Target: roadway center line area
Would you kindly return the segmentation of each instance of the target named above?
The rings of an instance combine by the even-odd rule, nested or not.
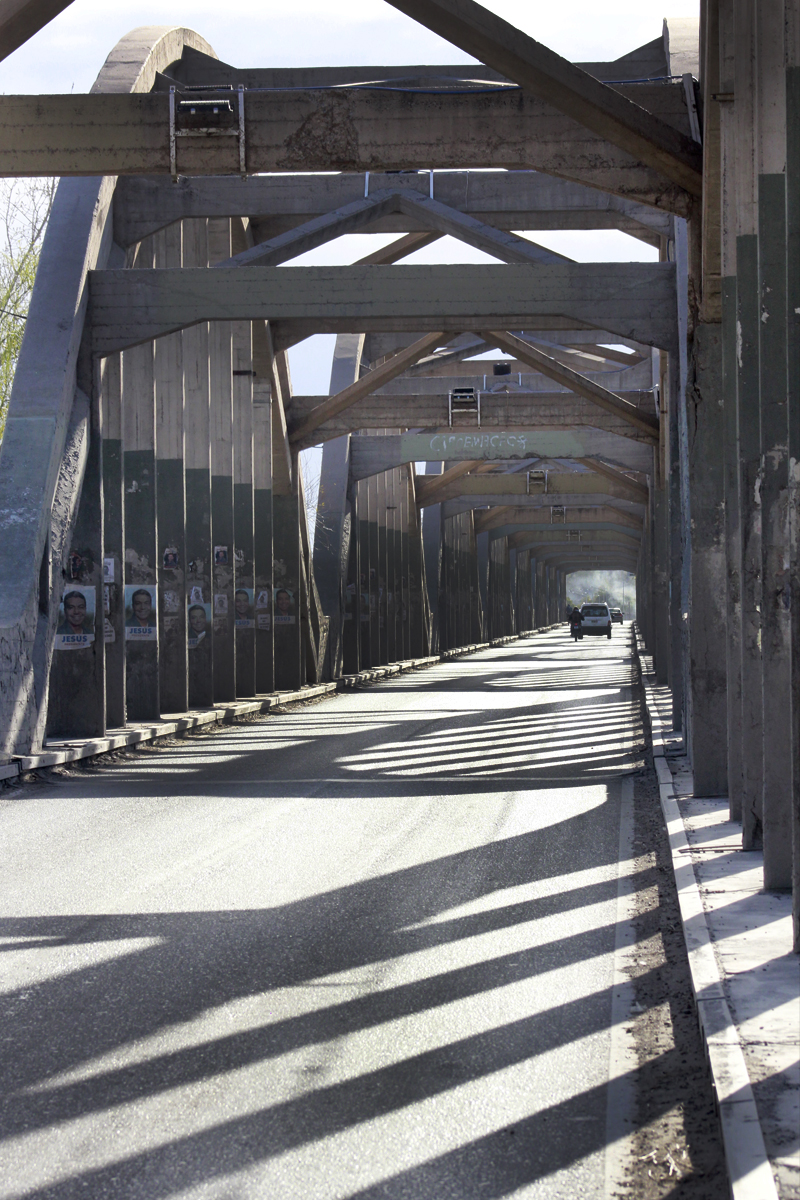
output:
[[[641,1133],[678,1102],[657,1095],[659,1069],[681,1048],[627,1045],[620,1001],[620,947],[643,979],[654,976],[656,870],[634,845],[634,780],[644,777],[646,754],[629,628],[573,644],[564,628],[212,735],[190,737],[104,765],[4,791],[0,800],[3,970],[0,1198],[153,1200],[174,1196],[221,1200],[477,1200],[484,1197],[723,1196],[710,1185],[683,1193],[649,1184],[659,1153],[636,1170]],[[677,1174],[691,1184],[691,1171],[674,1150]],[[629,914],[621,896],[650,897]],[[621,930],[630,916],[640,933]]]

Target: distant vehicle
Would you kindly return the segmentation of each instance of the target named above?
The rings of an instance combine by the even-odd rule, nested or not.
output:
[[[600,635],[604,634],[610,639],[612,635],[612,619],[609,607],[606,603],[586,603],[581,607],[582,630],[585,635]]]
[[[610,609],[611,617],[613,623],[617,623],[624,624],[624,618],[621,609],[617,608]]]

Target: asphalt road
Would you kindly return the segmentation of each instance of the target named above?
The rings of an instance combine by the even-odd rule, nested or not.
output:
[[[5,792],[0,803],[1,950],[0,1198],[156,1200],[174,1196],[220,1200],[472,1200],[504,1196],[569,1199],[604,1195],[621,800],[642,739],[627,626],[606,638],[570,642],[566,627],[209,737],[199,737],[68,779]]]

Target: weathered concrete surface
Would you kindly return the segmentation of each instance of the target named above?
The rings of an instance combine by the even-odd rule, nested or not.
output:
[[[690,439],[689,443],[692,528],[691,559],[690,680],[693,695],[691,743],[697,795],[716,796],[727,793],[727,698],[726,694],[725,587],[726,574],[723,469],[723,410],[721,402],[721,331],[718,325],[698,324],[694,339],[694,376],[687,398]]]

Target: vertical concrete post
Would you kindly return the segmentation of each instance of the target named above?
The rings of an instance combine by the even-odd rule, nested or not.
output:
[[[786,115],[787,121],[786,193],[787,199],[787,308],[788,316],[787,341],[789,414],[790,558],[792,598],[791,602],[792,744],[792,783],[793,907],[794,949],[800,951],[800,21],[795,11],[787,27]]]
[[[103,518],[104,522],[103,577],[103,620],[105,651],[106,724],[108,728],[119,728],[125,725],[125,626],[124,603],[124,524],[122,457],[121,369],[120,355],[114,355],[100,361],[100,395],[103,435]]]
[[[157,588],[158,582],[155,435],[154,348],[151,342],[125,351],[122,358],[123,463],[125,502],[125,580],[126,698],[127,720],[136,722],[160,717],[157,623]],[[152,243],[142,242],[134,266],[144,268],[153,266]]]
[[[741,637],[741,541],[738,467],[737,404],[736,241],[738,220],[735,181],[738,154],[737,127],[733,104],[725,102],[720,104],[721,200],[721,282],[722,384],[724,435],[724,484],[726,563],[726,635],[728,796],[731,819],[740,821],[742,812],[742,660]],[[723,4],[719,16],[720,58],[720,94],[735,95],[735,29],[733,5]]]
[[[186,496],[185,579],[188,628],[188,699],[191,708],[208,708],[214,703],[213,670],[213,551],[211,517],[211,452],[210,407],[209,324],[200,323],[183,330],[185,492]],[[196,219],[183,222],[183,260],[186,267],[206,266],[208,262],[207,221]]]
[[[357,673],[362,667],[361,648],[361,564],[360,560],[361,544],[361,526],[359,506],[360,484],[352,488],[348,496],[350,518],[349,541],[349,551],[345,552],[344,537],[342,544],[342,554],[346,567],[344,603],[342,623],[342,673]]]
[[[760,0],[757,9],[758,244],[760,318],[759,323],[762,559],[762,632],[761,645],[762,689],[764,886],[768,888],[790,888],[792,871],[791,836],[792,746],[791,688],[791,640],[788,485],[786,213],[785,155],[786,137],[784,30],[784,0]]]
[[[655,462],[653,497],[653,603],[654,607],[653,616],[654,637],[653,650],[656,682],[661,685],[668,684],[670,657],[670,608],[669,604],[670,558],[669,509],[667,491],[660,477],[660,466]],[[654,458],[658,457],[658,448],[655,449]]]
[[[234,624],[236,655],[236,689],[239,696],[253,696],[256,692],[255,635],[254,516],[253,459],[253,367],[252,326],[250,322],[233,322],[232,327],[232,358],[234,478],[233,489],[234,527],[234,552],[236,579],[236,589],[234,597]]]
[[[273,545],[272,442],[271,393],[261,375],[254,378],[253,399],[253,467],[254,555],[255,687],[256,695],[274,691],[273,608]],[[258,327],[254,326],[254,336]]]
[[[762,804],[763,762],[761,650],[762,563],[761,506],[759,321],[757,210],[757,168],[755,160],[755,0],[735,0],[736,69],[735,87],[737,98],[734,111],[737,138],[736,209],[738,215],[736,251],[737,287],[737,430],[741,545],[742,765],[742,797],[743,845],[747,850],[763,846]]]
[[[441,504],[434,504],[421,509],[422,521],[422,535],[426,584],[431,615],[431,633],[434,652],[438,651],[439,641],[438,589],[440,574],[441,540]],[[443,464],[439,462],[426,462],[426,475],[437,475],[442,473]]]
[[[379,661],[382,665],[389,661],[388,652],[388,585],[389,527],[387,472],[381,472],[375,476],[377,553],[378,563],[376,583],[377,589],[377,607],[378,649]]]
[[[214,700],[226,702],[236,698],[235,618],[234,612],[235,568],[233,510],[233,409],[231,323],[218,321],[210,324],[209,347],[211,398],[211,500],[213,540],[213,556]],[[209,262],[213,265],[231,255],[231,227],[228,219],[215,219],[208,221]]]
[[[381,567],[380,544],[380,527],[383,514],[381,510],[379,481],[378,476],[374,475],[367,479],[369,514],[368,529],[369,567],[368,583],[369,601],[369,641],[371,666],[381,665],[380,610],[380,587]]]
[[[61,592],[62,605],[51,662],[47,709],[46,733],[49,738],[104,736],[106,728],[104,654],[103,553],[104,546],[102,490],[103,479],[102,444],[102,413],[100,399],[100,372],[97,368],[90,406],[90,437],[81,494]],[[77,632],[81,609],[85,615]]]
[[[723,427],[720,326],[712,323],[699,323],[695,331],[693,350],[694,379],[686,401],[691,406],[690,429],[690,481],[692,496],[691,596],[690,637],[693,766],[695,793],[704,797],[727,794],[727,719],[725,617],[725,584],[726,580],[723,493]]]
[[[174,713],[185,712],[188,707],[187,610],[185,599],[185,527],[186,523],[184,461],[184,389],[181,333],[176,333],[157,339],[154,344],[155,365],[157,508],[159,571],[159,640],[160,700],[162,712]],[[178,268],[182,266],[182,225],[178,221],[154,235],[155,267]]]

